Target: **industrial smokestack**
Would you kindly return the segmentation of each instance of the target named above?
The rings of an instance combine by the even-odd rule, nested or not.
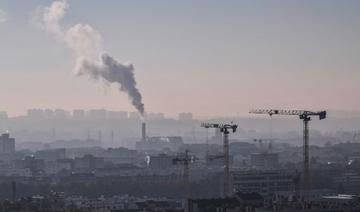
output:
[[[142,141],[145,142],[146,140],[146,123],[144,122],[142,122]]]
[[[36,18],[43,29],[52,34],[57,40],[61,41],[73,51],[76,58],[76,63],[74,69],[75,75],[87,75],[92,79],[102,81],[105,85],[116,84],[119,86],[119,90],[127,94],[131,103],[139,113],[142,119],[143,119],[145,109],[142,100],[142,96],[139,90],[138,90],[134,72],[134,66],[131,64],[125,64],[121,63],[115,58],[104,51],[102,34],[88,24],[77,24],[70,27],[66,27],[62,25],[62,21],[65,15],[69,5],[67,0],[57,0],[52,3],[51,6],[43,8]]]

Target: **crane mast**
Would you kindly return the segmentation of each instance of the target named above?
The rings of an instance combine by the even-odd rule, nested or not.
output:
[[[173,159],[173,162],[174,164],[181,163],[183,164],[183,179],[182,179],[184,187],[185,187],[184,197],[187,199],[191,197],[190,182],[190,174],[189,167],[190,163],[196,158],[192,158],[189,154],[189,150],[185,150],[185,155],[181,157],[177,157]]]
[[[231,194],[230,183],[230,169],[229,150],[229,135],[231,130],[234,134],[236,132],[237,126],[238,125],[232,124],[225,124],[207,123],[203,123],[202,122],[201,127],[208,128],[218,128],[223,135],[223,139],[224,163],[224,191],[223,189],[224,196],[227,196]]]
[[[320,121],[321,120],[326,118],[326,111],[320,111],[316,112],[304,110],[287,110],[267,109],[258,109],[254,110],[250,110],[250,113],[257,114],[267,114],[271,116],[274,115],[295,115],[299,116],[300,119],[303,120],[303,188],[306,197],[309,193],[310,187],[310,174],[309,153],[309,121],[311,121],[311,116],[318,116]]]

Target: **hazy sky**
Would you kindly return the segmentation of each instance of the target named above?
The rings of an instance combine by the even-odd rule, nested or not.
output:
[[[64,21],[65,26],[80,23],[88,23],[102,33],[106,50],[120,61],[133,63],[139,88],[143,95],[146,110],[174,115],[180,112],[191,111],[200,115],[218,115],[245,114],[249,108],[277,107],[282,108],[335,109],[354,110],[360,108],[360,1],[305,0],[297,1],[243,1],[237,0],[179,1],[157,0],[152,1],[116,0],[69,0],[70,7]],[[75,61],[71,51],[33,23],[32,17],[37,7],[50,5],[52,1],[44,0],[0,0],[0,69],[1,73],[0,94],[1,103],[0,110],[7,110],[12,115],[22,114],[27,108],[62,108],[67,109],[86,108],[103,108],[115,110],[133,110],[125,94],[121,93],[113,86],[108,88],[85,77],[76,77],[72,75],[72,69]]]

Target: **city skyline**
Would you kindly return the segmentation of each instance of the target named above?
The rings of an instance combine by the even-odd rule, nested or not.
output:
[[[131,61],[134,65],[138,88],[142,93],[147,110],[160,112],[174,116],[179,112],[190,111],[201,116],[222,116],[245,114],[252,108],[279,108],[355,110],[360,107],[359,94],[353,91],[359,90],[359,45],[357,41],[360,34],[358,26],[360,18],[358,11],[360,3],[356,1],[350,1],[344,4],[337,1],[323,1],[279,2],[275,1],[264,3],[257,1],[210,1],[206,3],[183,1],[178,3],[162,1],[135,3],[131,1],[109,1],[105,2],[89,1],[69,1],[69,10],[63,23],[67,26],[79,23],[88,24],[96,28],[103,35],[105,48],[121,62]],[[34,24],[33,17],[39,7],[50,5],[52,1],[33,0],[24,2],[14,1],[0,2],[0,25],[1,45],[6,51],[0,51],[0,67],[2,71],[3,81],[0,86],[0,98],[5,100],[0,109],[8,111],[11,116],[24,114],[27,108],[63,108],[69,110],[76,108],[105,108],[111,110],[134,110],[129,102],[126,95],[118,92],[114,85],[109,88],[99,83],[93,83],[85,77],[74,77],[71,72],[75,61],[70,50],[47,34]]]

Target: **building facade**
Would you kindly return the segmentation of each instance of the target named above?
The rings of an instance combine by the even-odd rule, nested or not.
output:
[[[0,154],[10,154],[15,152],[15,139],[10,137],[9,133],[5,133],[0,136]]]
[[[254,192],[259,193],[264,196],[275,194],[292,194],[295,189],[294,177],[292,173],[290,173],[283,171],[237,171],[232,173],[233,177],[233,185],[235,190],[240,192],[247,193],[252,193]]]

